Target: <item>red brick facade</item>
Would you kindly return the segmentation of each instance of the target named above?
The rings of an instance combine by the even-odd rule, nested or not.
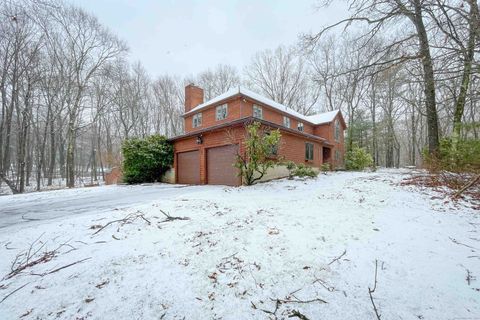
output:
[[[174,166],[175,170],[181,170],[178,166],[177,153],[198,150],[200,158],[200,184],[207,184],[207,149],[232,144],[237,144],[242,152],[245,133],[245,124],[257,119],[253,117],[253,106],[256,105],[262,108],[262,124],[267,127],[279,128],[281,133],[281,140],[278,154],[279,158],[309,165],[319,167],[325,162],[331,163],[332,167],[343,167],[345,121],[339,112],[331,122],[316,125],[304,119],[298,118],[287,111],[283,111],[241,93],[235,94],[211,104],[202,106],[196,111],[191,109],[203,103],[203,93],[200,88],[189,85],[186,89],[186,103],[184,119],[185,123],[185,134],[177,137],[173,138],[175,154]],[[314,155],[313,160],[305,160],[305,145],[308,141],[314,145]],[[225,119],[216,120],[216,107],[227,104],[227,115]],[[201,112],[201,125],[193,128],[193,116]],[[335,124],[338,120],[340,128],[338,142],[335,138]],[[290,128],[284,127],[284,116],[290,118]],[[298,130],[298,123],[303,123],[303,131]]]

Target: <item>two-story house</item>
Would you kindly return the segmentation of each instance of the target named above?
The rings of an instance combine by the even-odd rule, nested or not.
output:
[[[343,116],[339,110],[308,116],[303,115],[285,106],[251,91],[240,87],[233,89],[204,103],[203,89],[190,84],[185,89],[185,113],[183,113],[185,133],[171,139],[174,145],[174,162],[175,182],[185,184],[213,184],[238,185],[242,183],[237,170],[233,165],[236,160],[237,152],[242,152],[246,133],[245,126],[254,121],[258,121],[266,128],[279,129],[281,133],[281,140],[277,152],[278,158],[317,167],[327,162],[334,167],[343,167],[344,147],[344,132],[346,125]]]

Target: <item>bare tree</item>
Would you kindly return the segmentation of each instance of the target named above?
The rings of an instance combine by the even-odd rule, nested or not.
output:
[[[245,69],[246,85],[251,88],[279,103],[286,105],[296,110],[305,114],[313,113],[315,109],[319,95],[319,87],[313,84],[311,73],[303,58],[294,47],[279,46],[275,51],[267,50],[259,52],[254,56],[250,64]]]

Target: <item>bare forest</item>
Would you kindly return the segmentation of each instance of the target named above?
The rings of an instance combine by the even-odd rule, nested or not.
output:
[[[309,34],[300,34],[297,43],[278,44],[277,48],[258,51],[242,69],[219,63],[198,74],[186,75],[151,75],[140,62],[132,62],[129,58],[128,44],[110,31],[95,17],[79,8],[60,0],[24,1],[0,0],[0,192],[19,193],[53,187],[71,187],[99,183],[110,168],[121,165],[121,144],[125,139],[158,133],[169,137],[181,134],[185,84],[192,83],[204,88],[207,100],[234,87],[242,85],[305,114],[341,109],[347,121],[346,144],[349,149],[355,144],[368,150],[376,165],[388,167],[421,166],[423,154],[435,154],[443,137],[451,137],[454,142],[464,139],[478,139],[480,132],[480,22],[478,4],[475,0],[349,0],[350,18]],[[318,11],[328,6],[327,2],[318,4]]]

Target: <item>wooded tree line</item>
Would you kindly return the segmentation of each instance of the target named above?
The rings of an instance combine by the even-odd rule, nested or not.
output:
[[[63,184],[69,187],[101,179],[106,170],[121,163],[120,145],[125,138],[142,137],[155,133],[172,136],[182,133],[183,119],[184,85],[192,82],[205,89],[205,99],[210,99],[240,84],[306,114],[341,109],[347,120],[347,147],[357,144],[368,149],[377,164],[389,167],[421,164],[421,152],[426,148],[432,153],[437,149],[440,137],[452,136],[456,139],[479,138],[479,66],[480,34],[478,7],[475,1],[366,0],[350,2],[352,17],[342,22],[349,26],[345,31],[327,27],[316,34],[302,35],[299,43],[258,52],[241,72],[231,66],[221,65],[188,77],[161,75],[153,79],[141,64],[128,62],[128,46],[92,16],[81,9],[59,0],[25,1],[1,0],[0,13],[0,91],[2,105],[0,113],[0,184],[7,184],[13,192],[44,188],[56,184]],[[354,28],[354,23],[365,24]]]

